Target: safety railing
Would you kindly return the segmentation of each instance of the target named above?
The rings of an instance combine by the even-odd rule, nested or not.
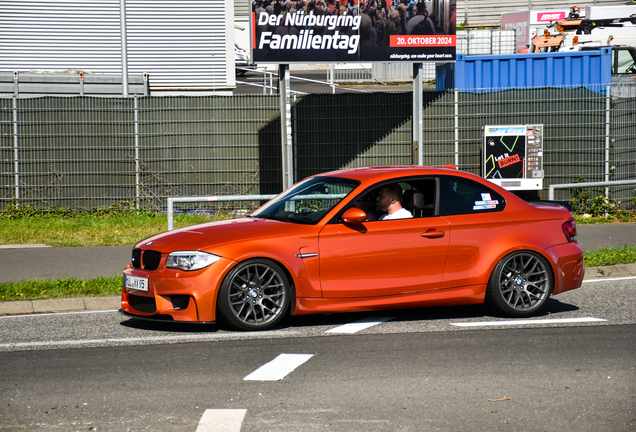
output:
[[[220,196],[197,197],[171,197],[167,198],[168,231],[174,230],[174,203],[181,203],[185,202],[189,203],[202,202],[219,202],[242,201],[266,201],[275,197],[277,195],[226,195]]]
[[[554,190],[557,189],[583,188],[588,187],[599,186],[606,187],[619,185],[636,184],[636,180],[624,180],[620,181],[611,181],[591,182],[571,183],[557,184],[553,184],[549,186],[549,200],[554,200]]]

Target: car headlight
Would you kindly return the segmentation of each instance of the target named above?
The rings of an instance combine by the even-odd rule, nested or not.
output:
[[[220,257],[209,253],[197,251],[177,251],[169,254],[166,261],[166,267],[171,268],[175,268],[187,271],[190,271],[202,269],[212,264],[220,259]]]

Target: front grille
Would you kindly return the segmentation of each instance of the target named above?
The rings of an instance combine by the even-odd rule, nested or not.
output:
[[[138,269],[142,269],[142,261],[143,263],[143,269],[152,271],[157,269],[159,265],[161,258],[161,253],[156,251],[149,250],[143,251],[139,248],[135,248],[132,252],[132,264],[133,268]]]
[[[154,297],[145,297],[133,295],[129,295],[128,302],[131,307],[136,310],[140,312],[148,313],[152,313],[156,312],[156,303]]]
[[[145,270],[151,270],[149,271],[155,270],[158,268],[161,258],[161,253],[156,251],[148,250],[144,251],[142,256],[143,260],[143,266]]]
[[[140,269],[141,267],[141,253],[142,253],[141,249],[137,248],[132,250],[132,266],[136,269]]]

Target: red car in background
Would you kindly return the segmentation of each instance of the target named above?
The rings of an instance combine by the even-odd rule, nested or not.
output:
[[[481,177],[449,167],[376,167],[337,171],[313,176],[299,182],[245,218],[206,223],[159,234],[135,244],[131,264],[125,269],[121,312],[134,318],[189,322],[214,322],[221,319],[237,329],[256,330],[272,328],[288,315],[489,303],[509,317],[527,317],[541,312],[550,296],[580,287],[584,276],[583,252],[576,242],[576,228],[571,211],[556,203],[529,203]],[[382,220],[383,201],[389,185],[402,194],[398,202],[412,217]]]

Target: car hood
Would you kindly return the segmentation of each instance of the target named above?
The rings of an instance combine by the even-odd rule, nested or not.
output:
[[[135,248],[150,249],[165,253],[181,250],[195,250],[210,251],[214,248],[232,243],[266,238],[270,238],[274,241],[278,238],[291,235],[299,235],[312,226],[257,218],[241,218],[200,224],[162,233],[143,240],[136,244]]]

